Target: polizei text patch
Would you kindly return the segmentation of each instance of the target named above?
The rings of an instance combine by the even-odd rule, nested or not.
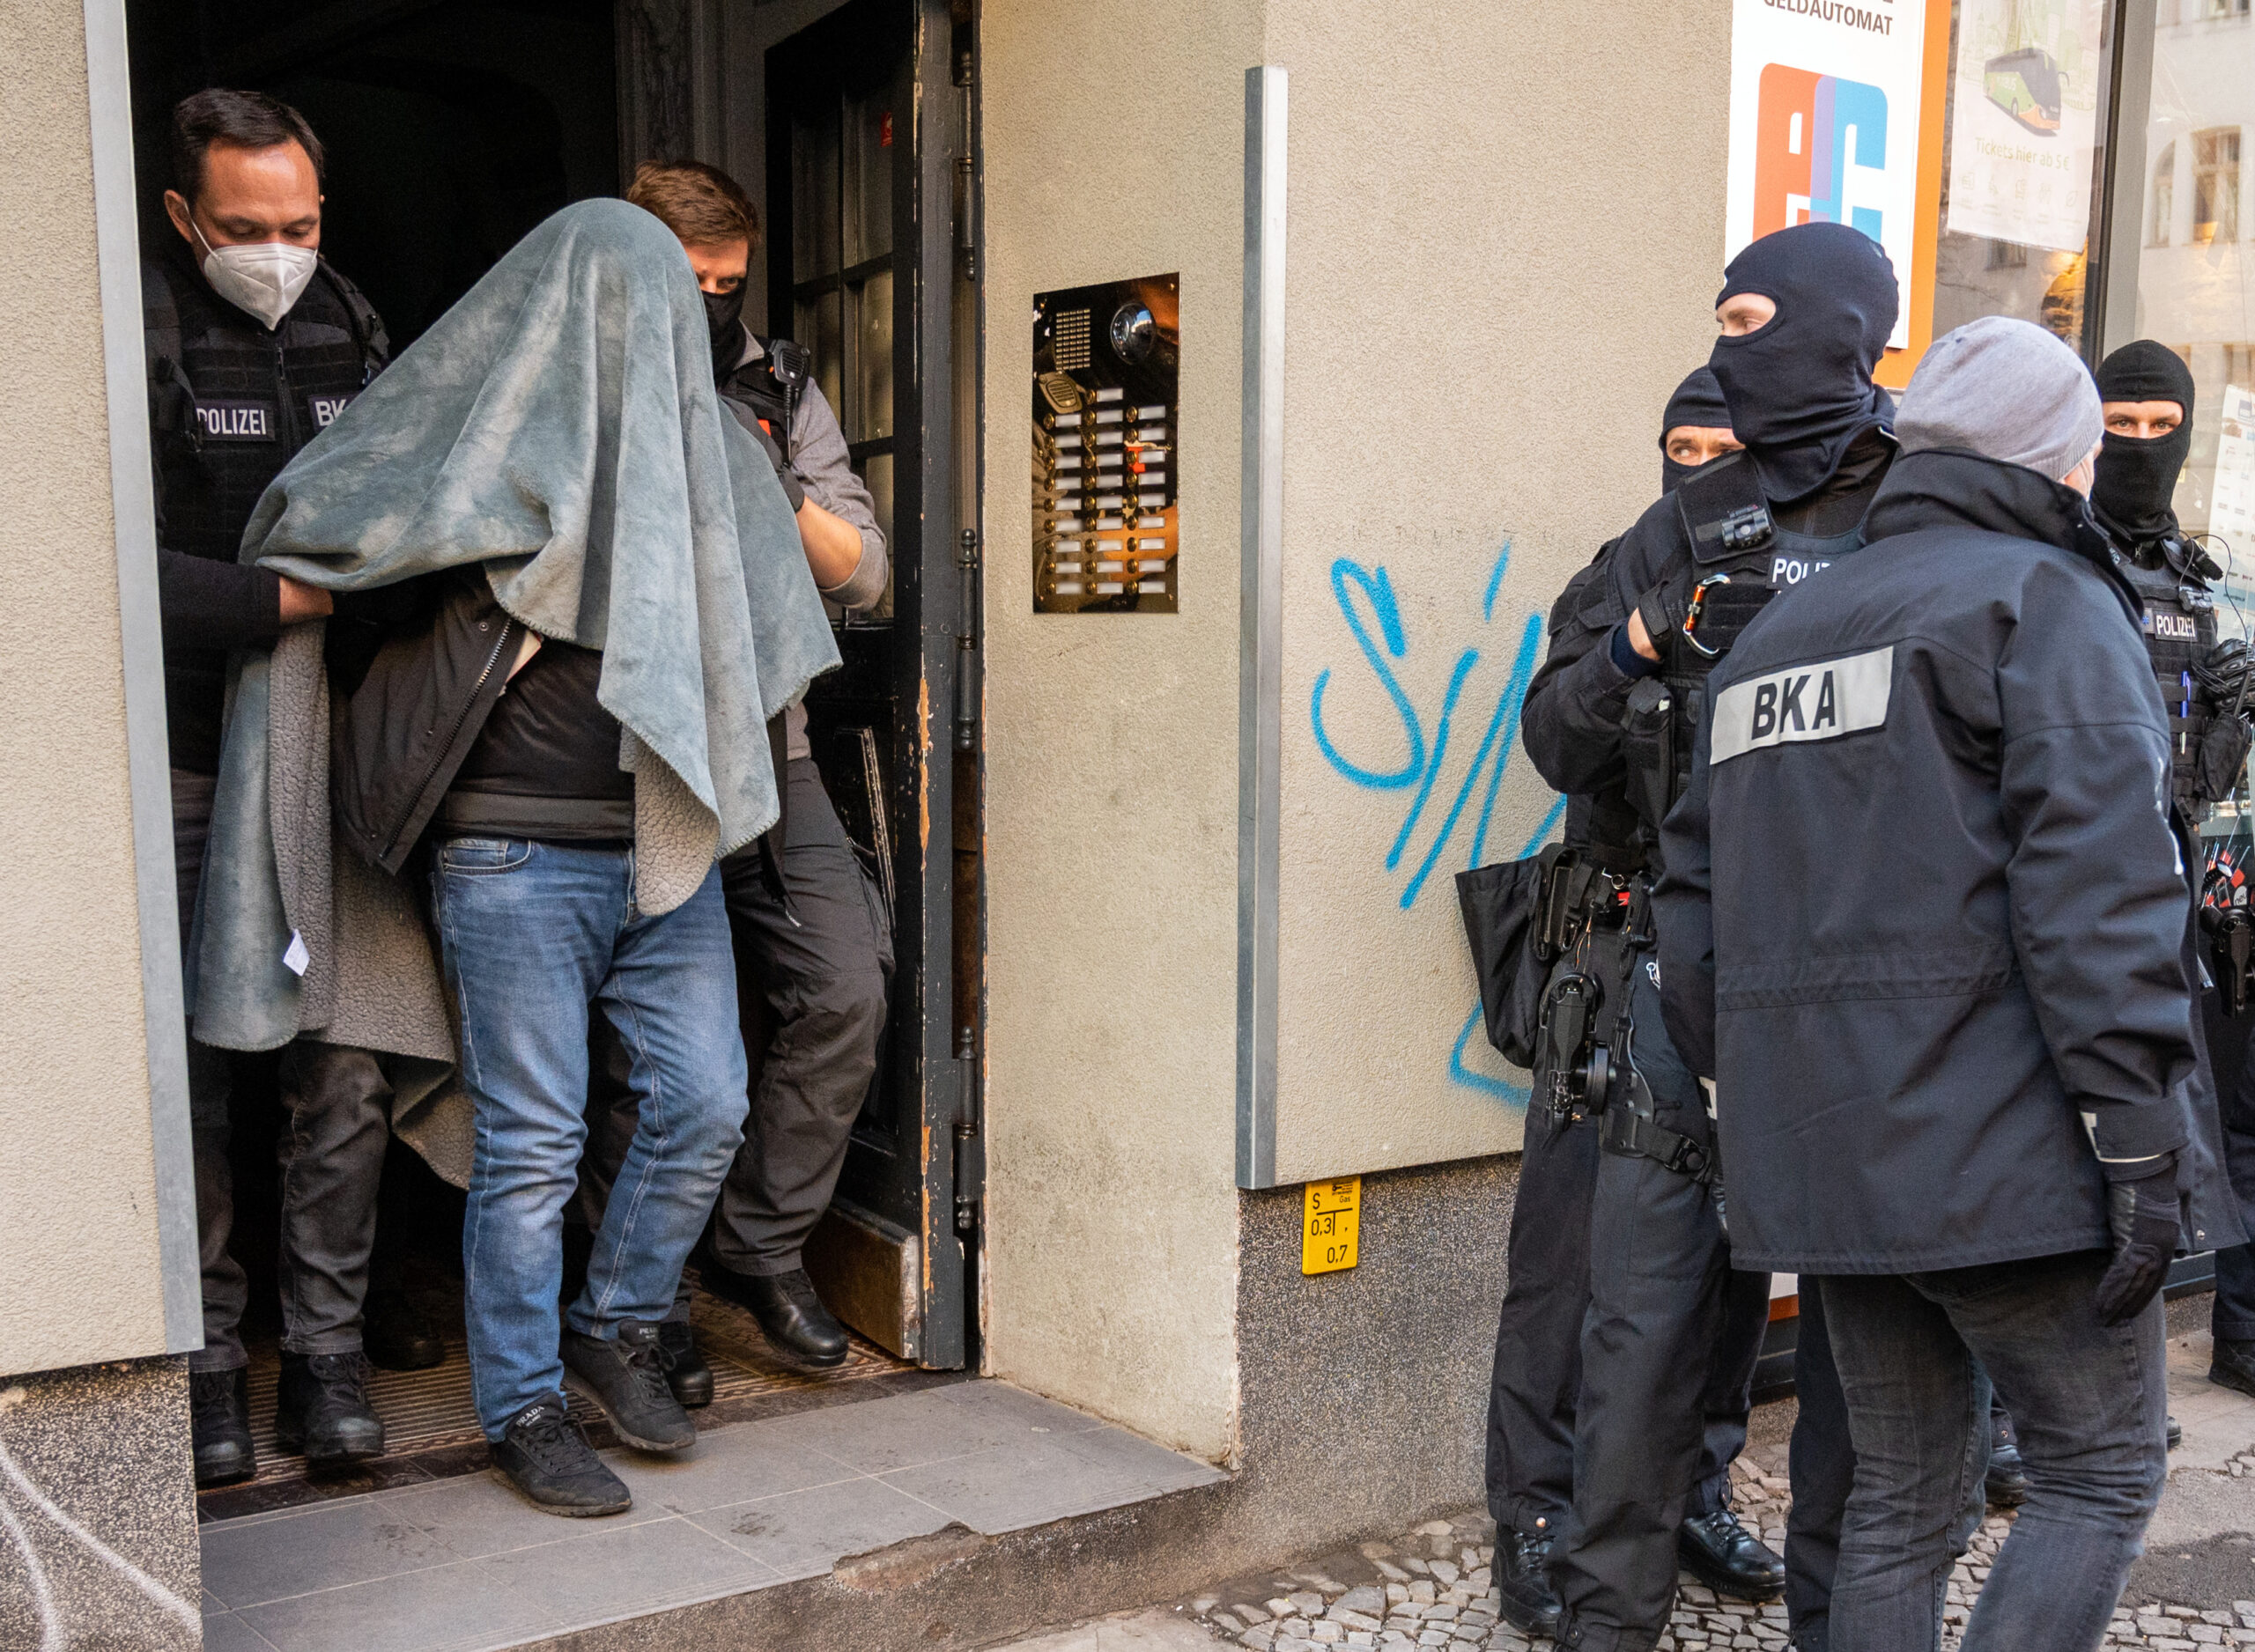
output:
[[[1732,685],[1717,697],[1710,762],[1717,764],[1760,748],[1831,738],[1884,725],[1890,697],[1892,645],[1843,658],[1794,667]]]

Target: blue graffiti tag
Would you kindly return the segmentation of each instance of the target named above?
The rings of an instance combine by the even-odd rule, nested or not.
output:
[[[1391,578],[1384,566],[1369,568],[1343,557],[1333,563],[1330,584],[1343,620],[1401,723],[1406,753],[1399,768],[1368,767],[1342,754],[1324,725],[1324,699],[1333,675],[1327,667],[1316,677],[1310,699],[1311,729],[1319,751],[1340,775],[1366,791],[1413,791],[1399,829],[1383,859],[1387,872],[1398,871],[1431,803],[1455,734],[1460,703],[1482,653],[1478,648],[1463,648],[1452,667],[1429,741],[1425,725],[1390,662],[1407,660],[1409,644]],[[1469,868],[1484,864],[1497,795],[1517,739],[1519,713],[1540,657],[1544,623],[1541,612],[1529,612],[1523,619],[1506,680],[1490,712],[1467,770],[1430,841],[1402,886],[1398,903],[1405,911],[1414,907],[1460,825],[1475,790],[1486,780],[1463,863]],[[1446,1072],[1451,1081],[1523,1108],[1527,1088],[1472,1069],[1464,1057],[1482,1015],[1476,1000],[1447,1055]],[[1497,597],[1508,572],[1512,545],[1506,540],[1491,568],[1480,601],[1482,624],[1492,624]],[[1558,797],[1513,859],[1532,854],[1556,832],[1563,818],[1566,800]],[[1376,640],[1355,599],[1359,593],[1378,628]]]

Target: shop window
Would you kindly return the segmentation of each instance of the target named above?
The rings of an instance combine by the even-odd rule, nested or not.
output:
[[[1990,242],[1987,266],[1990,269],[2015,269],[2025,268],[2028,262],[2028,249],[2019,243],[1993,239]]]
[[[2164,247],[2171,243],[2174,219],[2176,146],[2172,142],[2163,147],[2155,165],[2153,175],[2149,245]]]
[[[2211,18],[2244,18],[2250,16],[2250,0],[2198,0],[2202,9],[2199,14]]]
[[[2241,131],[2237,126],[2196,132],[2193,136],[2193,207],[2192,239],[2198,245],[2238,240]]]

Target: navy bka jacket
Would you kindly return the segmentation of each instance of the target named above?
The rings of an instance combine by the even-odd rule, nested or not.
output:
[[[1715,673],[1688,793],[1666,822],[1658,926],[1670,1031],[1692,1067],[1714,1077],[1735,1266],[1823,1273],[1909,1272],[2105,1247],[2104,1160],[2120,1172],[2192,1142],[2207,1095],[2192,1038],[2186,872],[2167,818],[2167,726],[2130,593],[2072,490],[2032,471],[1961,452],[1904,455],[1874,501],[1865,549],[1771,603]]]

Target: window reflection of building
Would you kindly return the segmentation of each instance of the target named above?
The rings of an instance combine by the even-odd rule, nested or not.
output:
[[[2146,152],[2146,245],[2138,259],[2137,332],[2178,350],[2192,371],[2198,389],[2191,455],[2174,501],[2181,522],[2190,532],[2216,532],[2231,542],[2235,595],[2244,600],[2255,571],[2255,435],[2236,414],[2255,393],[2255,269],[2244,232],[2255,218],[2248,200],[2244,133],[2255,123],[2255,20],[2247,0],[2159,0]]]

